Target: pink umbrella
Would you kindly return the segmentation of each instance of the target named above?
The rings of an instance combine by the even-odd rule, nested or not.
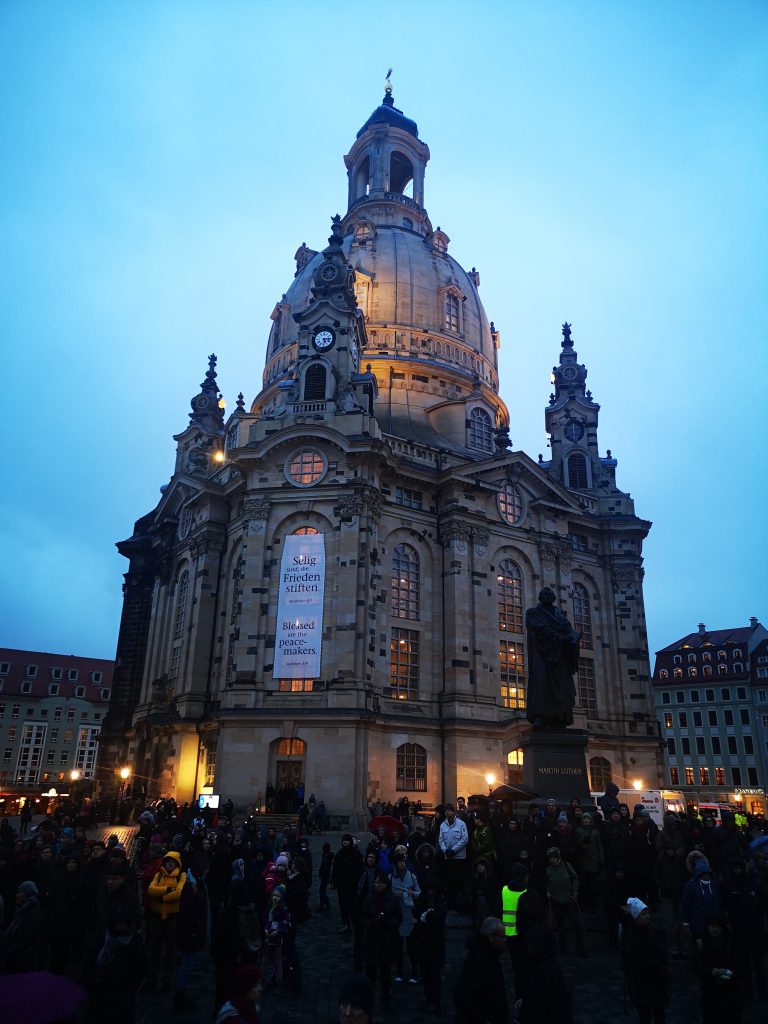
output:
[[[69,978],[55,975],[48,972],[32,972],[0,976],[0,1006],[4,1020],[18,1024],[49,1024],[71,1017],[86,998],[86,993]]]

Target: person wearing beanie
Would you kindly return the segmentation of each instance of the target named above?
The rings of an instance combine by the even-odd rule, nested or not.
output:
[[[18,885],[16,896],[16,912],[5,934],[6,974],[35,972],[43,967],[43,916],[38,897],[38,890],[35,882],[27,880]]]
[[[283,987],[284,966],[283,962],[284,946],[291,927],[291,917],[286,905],[286,887],[280,883],[272,890],[270,904],[264,923],[264,940],[262,969],[269,987],[274,987],[277,992],[281,992]]]
[[[339,994],[339,1024],[372,1024],[374,1008],[374,986],[369,977],[359,973],[348,975],[342,984]]]
[[[335,854],[331,869],[330,888],[337,891],[341,921],[340,934],[349,933],[351,927],[354,910],[357,885],[360,876],[363,870],[363,858],[350,833],[343,833],[341,849]]]
[[[640,1024],[664,1024],[666,1007],[668,1000],[668,956],[665,931],[652,927],[650,910],[641,899],[633,896],[628,899],[621,931],[620,956],[625,979],[627,998],[636,1011]]]
[[[256,965],[247,965],[237,968],[232,974],[230,984],[230,997],[220,1008],[215,1020],[215,1024],[257,1024],[260,1020],[260,1004],[263,988],[261,971]]]
[[[563,860],[558,846],[552,846],[547,851],[547,859],[548,865],[546,870],[547,896],[554,918],[558,936],[560,954],[564,955],[566,951],[566,928],[569,923],[574,933],[578,955],[582,958],[586,956],[583,924],[578,905],[578,892],[579,888],[578,877],[575,871],[567,861]]]

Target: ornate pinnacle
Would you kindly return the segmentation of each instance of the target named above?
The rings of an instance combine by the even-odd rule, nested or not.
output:
[[[562,348],[572,347],[571,334],[571,324],[567,322],[562,325],[562,333],[563,337]]]
[[[335,214],[332,219],[332,233],[328,240],[330,246],[341,247],[343,244],[343,235],[340,223],[341,219],[339,214]]]

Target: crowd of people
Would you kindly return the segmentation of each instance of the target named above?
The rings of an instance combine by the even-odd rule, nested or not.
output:
[[[703,1022],[738,1022],[746,999],[766,999],[765,955],[768,948],[768,839],[764,823],[668,814],[659,828],[640,805],[631,810],[608,791],[598,808],[531,803],[524,816],[484,800],[444,805],[430,818],[399,807],[399,815],[374,817],[364,841],[346,832],[336,850],[326,840],[313,859],[308,837],[295,829],[266,829],[253,814],[236,826],[232,804],[203,814],[166,800],[142,812],[131,858],[114,835],[106,843],[89,838],[81,820],[50,816],[20,836],[5,818],[0,824],[0,897],[3,903],[0,939],[0,974],[20,974],[43,969],[75,979],[88,992],[88,1020],[133,1024],[138,990],[166,992],[170,1007],[181,1014],[191,1007],[189,984],[203,951],[211,951],[215,974],[213,1020],[256,1023],[263,987],[279,998],[302,989],[301,932],[312,913],[330,914],[334,892],[343,947],[348,945],[351,976],[339,1012],[351,1014],[355,997],[372,1012],[374,992],[385,1011],[393,1006],[393,986],[401,986],[410,1004],[445,1020],[454,1012],[457,1024],[507,1024],[511,1014],[523,1024],[567,1024],[572,1020],[570,995],[558,957],[570,951],[587,961],[594,928],[601,927],[624,970],[627,996],[640,1021],[662,1022],[669,997],[669,958],[684,959],[699,982]],[[472,924],[461,974],[451,992],[445,993],[446,917],[452,909]],[[501,957],[509,957],[515,998],[508,999]]]

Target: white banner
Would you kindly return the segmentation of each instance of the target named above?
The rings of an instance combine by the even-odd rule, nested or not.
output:
[[[273,679],[314,679],[320,676],[322,641],[325,564],[324,534],[308,534],[304,535],[290,535],[285,538],[281,562],[273,671]]]

